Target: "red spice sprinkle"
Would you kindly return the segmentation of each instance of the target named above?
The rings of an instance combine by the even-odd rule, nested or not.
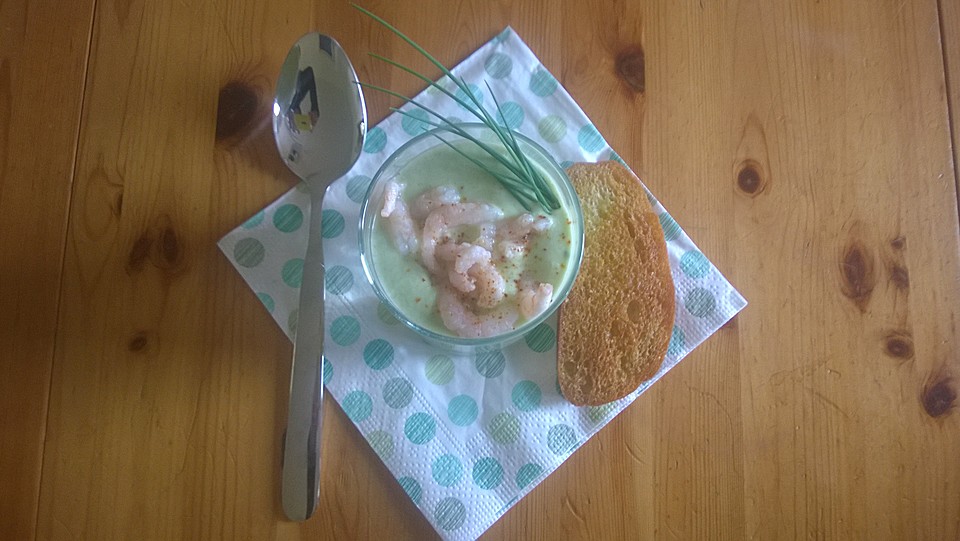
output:
[[[417,303],[421,302],[422,299],[420,297],[416,297],[415,300],[416,304]]]

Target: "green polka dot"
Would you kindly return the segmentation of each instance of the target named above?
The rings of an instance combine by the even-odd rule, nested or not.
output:
[[[364,175],[356,175],[349,179],[346,186],[346,194],[350,200],[356,203],[361,203],[371,182],[371,178]]]
[[[455,93],[455,96],[465,103],[469,104],[472,108],[477,108],[470,96],[471,94],[478,101],[482,104],[484,100],[484,95],[479,86],[475,84],[469,83],[467,85],[470,95],[468,95],[463,89],[458,87]]]
[[[538,132],[545,141],[552,143],[558,143],[566,134],[567,127],[566,123],[562,117],[555,115],[548,115],[540,120],[537,125]]]
[[[577,443],[576,434],[573,428],[565,424],[558,424],[550,428],[548,432],[548,446],[552,452],[558,455],[566,454],[572,451]]]
[[[696,250],[690,250],[683,254],[680,260],[680,267],[683,273],[692,278],[696,279],[705,277],[710,271],[711,264],[706,257],[700,252]]]
[[[685,346],[685,336],[683,331],[680,327],[675,325],[673,328],[670,342],[668,346],[667,355],[679,355],[683,350]]]
[[[540,465],[533,463],[529,463],[522,466],[518,471],[516,475],[516,483],[519,489],[523,489],[540,476],[543,471],[542,467]]]
[[[446,487],[450,487],[456,484],[462,479],[463,469],[461,462],[456,456],[450,454],[446,454],[437,458],[431,465],[431,471],[433,479],[441,486]]]
[[[338,236],[344,231],[345,225],[345,220],[341,213],[332,209],[322,210],[321,223],[322,238],[334,238]]]
[[[333,375],[333,371],[334,371],[332,363],[329,359],[323,357],[322,366],[322,382],[325,386],[329,383]]]
[[[587,124],[580,129],[578,133],[578,142],[580,146],[584,151],[592,153],[600,151],[604,146],[604,142],[602,138],[594,125],[590,124]]]
[[[525,115],[523,108],[517,103],[512,101],[501,104],[501,111],[497,111],[497,120],[500,125],[505,126],[511,129],[515,130],[519,128],[523,122]]]
[[[394,325],[399,323],[399,321],[385,304],[381,302],[377,308],[377,313],[378,319],[382,322],[387,325]]]
[[[422,487],[416,480],[410,477],[403,477],[398,479],[398,481],[401,486],[410,499],[417,505],[419,505],[422,497]]]
[[[251,268],[257,266],[263,261],[265,254],[265,248],[259,240],[251,237],[241,239],[236,244],[233,251],[234,260],[240,265],[247,268]]]
[[[532,93],[540,97],[546,97],[551,95],[556,91],[558,84],[555,78],[546,70],[542,66],[538,66],[534,71],[531,76],[529,84],[529,88]]]
[[[371,446],[382,460],[385,461],[389,460],[394,455],[394,444],[393,437],[388,433],[384,431],[376,431],[369,434],[367,438]]]
[[[385,148],[387,141],[387,136],[385,131],[381,127],[377,126],[367,132],[364,143],[363,151],[367,153],[374,154],[381,152]]]
[[[343,266],[337,265],[326,270],[325,277],[325,282],[326,290],[332,294],[339,295],[346,293],[351,289],[354,281],[353,276],[350,270]]]
[[[368,367],[374,370],[383,370],[391,364],[394,358],[394,348],[389,342],[383,339],[376,339],[367,343],[363,351],[363,358]]]
[[[447,410],[450,421],[457,426],[467,426],[475,421],[479,413],[476,401],[468,395],[458,395],[449,402]]]
[[[265,216],[265,211],[261,210],[252,216],[243,223],[242,226],[245,229],[251,229],[261,224]]]
[[[486,378],[494,378],[499,376],[503,373],[506,363],[503,353],[498,349],[488,349],[477,351],[475,363],[477,371]]]
[[[513,62],[511,58],[505,54],[501,53],[492,53],[486,60],[484,64],[486,73],[493,79],[502,79],[509,76],[513,67]]]
[[[404,432],[409,441],[415,444],[420,445],[427,443],[434,438],[436,427],[436,421],[427,413],[420,412],[412,415],[405,421]]]
[[[297,230],[301,227],[303,220],[303,213],[297,205],[290,204],[286,204],[277,209],[273,216],[273,223],[277,230],[287,233],[293,232]]]
[[[503,468],[499,462],[494,457],[486,457],[478,460],[474,465],[472,473],[474,482],[480,489],[489,490],[496,488],[502,482],[503,474]]]
[[[333,321],[330,328],[331,337],[336,344],[343,346],[348,346],[354,343],[360,337],[361,331],[361,326],[357,319],[351,316],[340,316]]]
[[[614,408],[614,404],[606,404],[598,406],[592,406],[587,408],[587,416],[595,425],[608,417]]]
[[[452,531],[461,527],[464,523],[466,519],[466,509],[463,503],[457,499],[452,497],[448,497],[441,500],[437,505],[434,511],[434,520],[438,527],[446,531]]]
[[[659,220],[667,241],[672,241],[679,237],[681,229],[675,220],[670,215],[665,212],[665,213],[659,215]]]
[[[412,136],[418,135],[430,129],[430,125],[426,121],[429,117],[427,112],[418,108],[413,108],[404,112],[408,113],[401,116],[401,125],[403,130],[408,134]]]
[[[494,417],[489,423],[488,430],[492,439],[498,443],[508,445],[516,442],[520,434],[520,422],[515,416],[507,412],[502,412]]]
[[[272,313],[275,307],[275,303],[273,299],[270,295],[266,293],[261,292],[256,295],[260,301],[268,311],[268,312]]]
[[[716,301],[713,293],[703,288],[695,288],[687,293],[684,297],[684,305],[689,313],[697,317],[703,318],[712,315],[716,305]]]
[[[540,387],[534,381],[525,380],[517,383],[512,390],[511,396],[513,403],[519,410],[527,412],[534,410],[539,407],[542,395]]]
[[[391,408],[398,409],[405,407],[412,401],[413,395],[413,389],[411,384],[405,378],[392,378],[386,382],[383,388],[383,399]]]
[[[360,422],[368,418],[372,412],[372,399],[368,394],[360,390],[355,390],[346,395],[341,404],[344,411],[351,420],[356,423]]]
[[[446,355],[438,354],[431,357],[427,362],[425,366],[425,375],[429,381],[437,385],[444,385],[450,382],[454,375],[454,365],[452,360]]]
[[[553,347],[556,341],[556,334],[552,327],[546,323],[542,323],[524,336],[524,340],[529,348],[536,352],[542,353],[547,351]]]
[[[302,281],[303,259],[299,258],[294,258],[287,261],[282,267],[281,276],[283,282],[290,287],[297,288],[301,286]]]
[[[296,333],[298,319],[298,309],[294,307],[289,313],[287,319],[287,328],[291,335]]]

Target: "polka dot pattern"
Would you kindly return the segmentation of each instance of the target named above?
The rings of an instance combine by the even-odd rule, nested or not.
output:
[[[259,300],[269,312],[273,313],[275,306],[275,302],[273,298],[269,294],[260,292],[262,293],[256,293]]]
[[[506,363],[504,356],[501,350],[497,349],[491,350],[482,350],[477,353],[475,363],[477,371],[486,378],[495,378],[499,376],[503,373]]]
[[[262,243],[258,240],[254,238],[245,238],[237,242],[234,248],[233,254],[234,258],[238,265],[249,268],[255,267],[263,261],[265,254],[265,249]]]
[[[518,410],[526,412],[533,411],[539,407],[542,395],[540,387],[534,381],[524,380],[516,384],[513,388],[511,395],[512,402]]]
[[[673,356],[677,355],[684,350],[685,344],[685,336],[683,330],[678,326],[674,326],[672,331],[670,343],[669,341],[667,354]]]
[[[446,531],[452,531],[461,527],[466,519],[466,509],[463,503],[459,499],[452,497],[443,498],[437,505],[434,514],[434,519],[437,525],[442,529]]]
[[[293,232],[299,229],[303,222],[303,213],[298,206],[291,204],[280,206],[273,216],[273,223],[277,230],[287,233]]]
[[[659,220],[665,236],[667,242],[676,240],[682,231],[677,223],[669,214],[664,213],[659,215]]]
[[[590,124],[584,126],[579,130],[577,138],[580,146],[585,152],[592,153],[598,152],[603,148],[605,143],[594,125]]]
[[[331,323],[330,333],[332,340],[337,344],[343,346],[348,346],[354,343],[359,339],[361,332],[361,327],[359,321],[355,318],[351,316],[340,316]]]
[[[691,250],[684,253],[680,260],[680,267],[682,272],[691,278],[697,279],[705,277],[710,271],[711,266],[710,263],[702,253],[696,250]]]
[[[366,365],[371,369],[377,371],[383,370],[392,364],[394,356],[394,348],[389,342],[383,339],[376,339],[367,343],[363,350],[363,358]]]
[[[566,134],[567,128],[565,120],[561,117],[557,115],[548,115],[540,120],[537,125],[538,134],[546,141],[552,143],[556,143],[563,139]]]
[[[341,403],[343,410],[352,421],[356,423],[366,420],[372,412],[373,403],[371,398],[366,392],[359,390],[355,390],[346,395]]]
[[[472,423],[476,420],[479,410],[476,401],[468,395],[459,395],[450,400],[447,411],[450,421],[457,426],[466,426]]]
[[[375,431],[367,435],[367,439],[374,450],[383,461],[390,460],[393,456],[395,447],[392,435],[384,431]]]
[[[439,354],[431,357],[425,367],[425,374],[427,379],[431,382],[437,385],[444,385],[450,382],[454,375],[454,368],[453,361],[446,355]]]
[[[524,339],[528,347],[535,352],[542,353],[547,351],[553,348],[556,342],[556,333],[550,325],[546,323],[542,323],[527,334]]]
[[[532,482],[541,475],[543,469],[540,465],[533,463],[527,463],[519,468],[515,477],[515,481],[519,489],[524,489]]]
[[[713,294],[709,290],[702,288],[695,288],[687,293],[684,297],[684,305],[687,311],[699,318],[704,318],[712,315],[716,306],[716,300]]]
[[[517,130],[523,122],[525,115],[523,108],[515,102],[506,102],[501,105],[501,109],[497,114],[498,123],[511,129]]]
[[[404,426],[404,432],[408,440],[413,443],[419,445],[425,444],[432,440],[436,432],[436,422],[433,417],[423,411],[409,416]]]
[[[450,487],[455,485],[461,480],[463,473],[463,467],[461,461],[455,456],[451,454],[446,454],[439,457],[432,463],[431,470],[434,481],[439,485],[445,487]]]
[[[555,78],[545,69],[541,65],[535,69],[530,78],[529,85],[529,89],[535,96],[544,97],[550,96],[556,91],[558,84]]]
[[[513,67],[513,60],[508,56],[501,53],[492,53],[486,60],[484,65],[486,73],[493,79],[502,79],[508,77],[512,71]]]
[[[300,258],[295,258],[287,261],[283,266],[281,276],[283,282],[290,287],[297,288],[301,287],[303,265],[304,261]]]
[[[492,457],[485,457],[477,461],[474,466],[472,474],[474,482],[480,488],[486,490],[490,490],[499,486],[503,478],[503,468],[498,460]]]
[[[401,122],[402,129],[410,136],[416,136],[430,129],[432,127],[426,122],[429,118],[429,114],[423,110],[418,108],[405,111],[407,113],[402,117]]]
[[[337,265],[326,270],[325,277],[325,287],[328,292],[335,295],[341,295],[347,293],[352,288],[354,281],[352,272],[344,266]]]
[[[345,228],[345,220],[342,214],[335,210],[329,209],[322,210],[321,225],[321,234],[323,238],[328,239],[335,238],[342,234]]]
[[[378,126],[368,130],[364,143],[363,152],[370,154],[375,154],[383,151],[387,143],[387,133],[380,127]]]
[[[496,442],[503,445],[509,445],[515,443],[519,437],[520,433],[520,422],[518,418],[508,412],[502,412],[494,417],[490,422],[488,429],[490,437]]]
[[[572,451],[577,443],[576,434],[573,428],[565,424],[558,424],[550,428],[548,434],[548,446],[551,451],[558,455],[566,454]]]
[[[370,184],[372,180],[371,177],[363,175],[355,175],[348,180],[346,187],[346,194],[349,199],[355,203],[361,203],[363,200]]]
[[[256,227],[260,225],[263,221],[266,214],[263,209],[252,216],[240,226],[244,229],[251,229]]]
[[[392,378],[386,382],[383,388],[383,398],[385,403],[390,407],[394,409],[400,409],[409,405],[413,397],[413,388],[409,381],[403,378]]]
[[[422,497],[422,487],[416,480],[411,477],[403,477],[397,480],[401,486],[411,500],[417,505],[419,505]]]

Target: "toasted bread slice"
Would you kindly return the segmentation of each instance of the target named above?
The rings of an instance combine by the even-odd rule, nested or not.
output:
[[[593,164],[579,163],[569,166],[567,172],[579,196],[584,215],[585,235],[584,255],[580,272],[568,297],[560,309],[558,335],[558,373],[560,389],[565,398],[575,405],[599,405],[622,398],[637,389],[641,383],[654,375],[661,365],[671,337],[675,311],[675,295],[663,230],[638,178],[624,166],[614,161]]]

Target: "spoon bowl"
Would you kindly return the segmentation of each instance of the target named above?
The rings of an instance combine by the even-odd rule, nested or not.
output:
[[[287,517],[300,522],[313,514],[319,500],[320,458],[319,438],[322,431],[322,375],[324,274],[323,269],[321,208],[327,187],[351,168],[360,154],[366,134],[366,112],[362,92],[354,69],[343,49],[333,38],[319,33],[309,33],[298,40],[287,55],[279,74],[273,108],[273,130],[278,150],[283,161],[308,186],[311,200],[307,247],[302,270],[297,327],[295,334],[287,424],[284,438],[282,476],[282,506]]]

